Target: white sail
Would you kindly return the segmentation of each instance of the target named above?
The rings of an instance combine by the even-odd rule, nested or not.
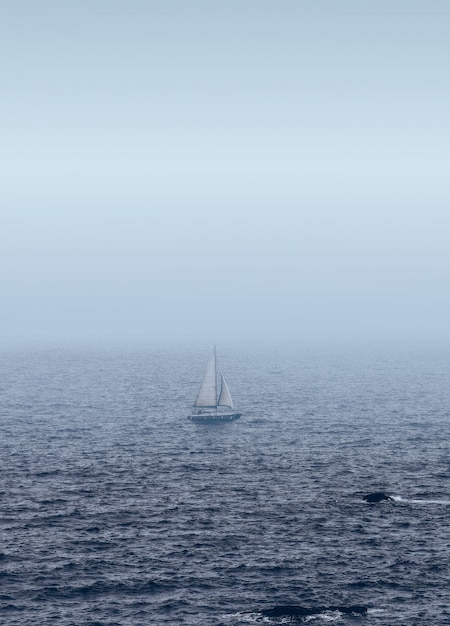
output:
[[[225,406],[229,406],[227,407],[233,408],[233,403],[229,389],[224,377],[221,372],[221,391],[220,396],[218,401],[218,405]]]
[[[217,402],[217,393],[216,370],[216,350],[214,346],[214,349],[207,366],[194,406],[199,407],[215,407]]]

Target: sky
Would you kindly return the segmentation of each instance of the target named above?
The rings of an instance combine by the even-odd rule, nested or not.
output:
[[[447,0],[77,0],[0,0],[0,64],[2,96],[0,100],[0,339],[163,338],[219,341],[223,338],[284,338],[343,335],[449,335],[450,136],[449,25],[450,5]]]

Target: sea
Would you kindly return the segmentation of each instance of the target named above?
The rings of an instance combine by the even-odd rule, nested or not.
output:
[[[11,626],[45,625],[134,626],[146,625],[235,626],[289,624],[375,626],[450,624],[450,350],[448,344],[419,342],[316,345],[299,341],[276,348],[262,345],[218,345],[218,359],[242,418],[223,425],[194,424],[187,419],[212,347],[203,343],[110,345],[69,343],[3,345],[0,351],[0,624]],[[381,491],[392,498],[376,503],[365,502],[364,495]]]

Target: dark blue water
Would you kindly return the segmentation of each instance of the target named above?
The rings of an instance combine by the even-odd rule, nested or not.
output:
[[[296,618],[299,623],[388,625],[405,624],[450,624],[450,453],[450,355],[445,348],[279,349],[276,366],[271,350],[218,347],[231,391],[245,415],[235,423],[216,426],[196,425],[186,421],[210,348],[91,348],[71,346],[3,348],[0,365],[1,485],[0,622],[9,625],[128,625],[179,624],[205,626],[290,623],[287,617],[265,617],[263,611],[279,605],[310,607],[310,616]],[[363,502],[363,494],[382,489],[397,499],[374,505]],[[368,608],[367,614],[349,614],[336,608],[358,604]]]

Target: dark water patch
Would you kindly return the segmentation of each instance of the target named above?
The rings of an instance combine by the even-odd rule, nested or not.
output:
[[[392,498],[384,492],[378,491],[380,492],[372,492],[368,494],[364,495],[362,499],[366,502],[371,503],[378,503],[386,501],[392,501]]]

